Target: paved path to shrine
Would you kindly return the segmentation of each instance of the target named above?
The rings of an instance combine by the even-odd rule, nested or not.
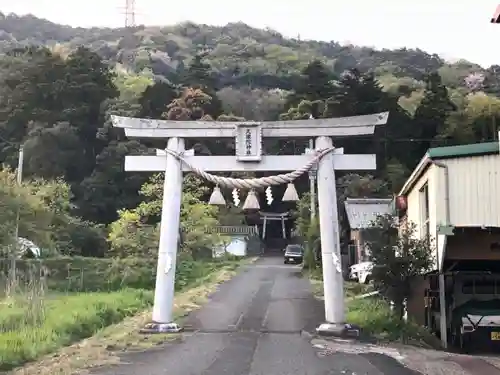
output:
[[[310,334],[323,319],[323,305],[313,298],[308,281],[300,277],[300,268],[283,264],[282,257],[263,257],[254,264],[245,267],[230,281],[222,285],[205,306],[188,318],[183,340],[153,351],[127,355],[120,366],[97,372],[101,375],[343,375],[411,375],[415,374],[478,375],[500,375],[500,371],[493,366],[494,362],[474,357],[450,355],[440,352],[406,348],[372,346],[339,341],[333,342],[315,338]]]

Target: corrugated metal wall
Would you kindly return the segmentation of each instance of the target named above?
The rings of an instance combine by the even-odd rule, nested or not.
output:
[[[448,166],[449,176],[450,220],[451,224],[458,227],[476,227],[480,226],[491,227],[500,227],[500,155],[485,155],[479,156],[442,160]]]
[[[408,221],[417,224],[417,235],[422,235],[424,231],[424,224],[422,215],[423,195],[420,191],[424,185],[428,184],[429,194],[430,235],[434,240],[438,259],[445,246],[439,246],[442,239],[437,237],[437,226],[449,224],[458,227],[500,227],[500,155],[483,155],[481,156],[454,158],[439,160],[439,163],[446,165],[448,170],[449,184],[449,191],[448,195],[450,215],[448,223],[446,221],[446,169],[431,164],[407,196],[408,207],[407,216]]]

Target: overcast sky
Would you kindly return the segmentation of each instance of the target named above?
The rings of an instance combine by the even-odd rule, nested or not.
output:
[[[500,25],[488,23],[499,2],[491,0],[318,0],[309,2],[296,0],[253,0],[249,1],[221,0],[195,0],[170,2],[163,0],[136,0],[137,24],[166,25],[188,20],[198,23],[221,25],[231,22],[241,21],[256,27],[272,27],[287,36],[300,37],[304,39],[332,40],[379,48],[418,47],[429,52],[438,53],[447,59],[464,58],[482,65],[500,64]],[[0,11],[7,13],[14,12],[20,14],[30,13],[49,20],[74,26],[122,26],[124,22],[123,8],[126,0],[86,0],[79,2],[72,0],[0,0]]]

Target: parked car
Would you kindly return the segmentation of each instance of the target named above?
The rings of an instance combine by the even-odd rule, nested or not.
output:
[[[451,279],[450,275],[447,280],[450,288],[448,292],[453,297],[446,300],[446,307],[447,317],[446,322],[449,342],[456,348],[466,353],[476,350],[500,350],[500,297],[498,291],[500,287],[500,281],[497,277],[486,272],[462,273],[457,271]],[[441,314],[437,289],[425,291],[427,295],[432,295],[431,303],[426,306],[426,314],[432,331],[441,335]]]
[[[284,264],[294,263],[295,264],[300,264],[303,262],[304,250],[302,246],[297,244],[292,244],[286,246],[284,254]]]
[[[18,255],[19,257],[38,258],[41,256],[41,252],[42,252],[39,246],[38,246],[34,243],[26,238],[18,237]]]
[[[373,263],[371,262],[363,262],[352,265],[350,268],[349,279],[363,284],[367,284],[370,282],[372,270],[373,268]]]

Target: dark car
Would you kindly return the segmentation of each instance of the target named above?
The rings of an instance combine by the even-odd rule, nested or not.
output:
[[[301,264],[303,261],[304,251],[303,246],[295,244],[291,244],[293,245],[289,245],[285,248],[284,257],[284,264],[294,263],[295,264]]]

